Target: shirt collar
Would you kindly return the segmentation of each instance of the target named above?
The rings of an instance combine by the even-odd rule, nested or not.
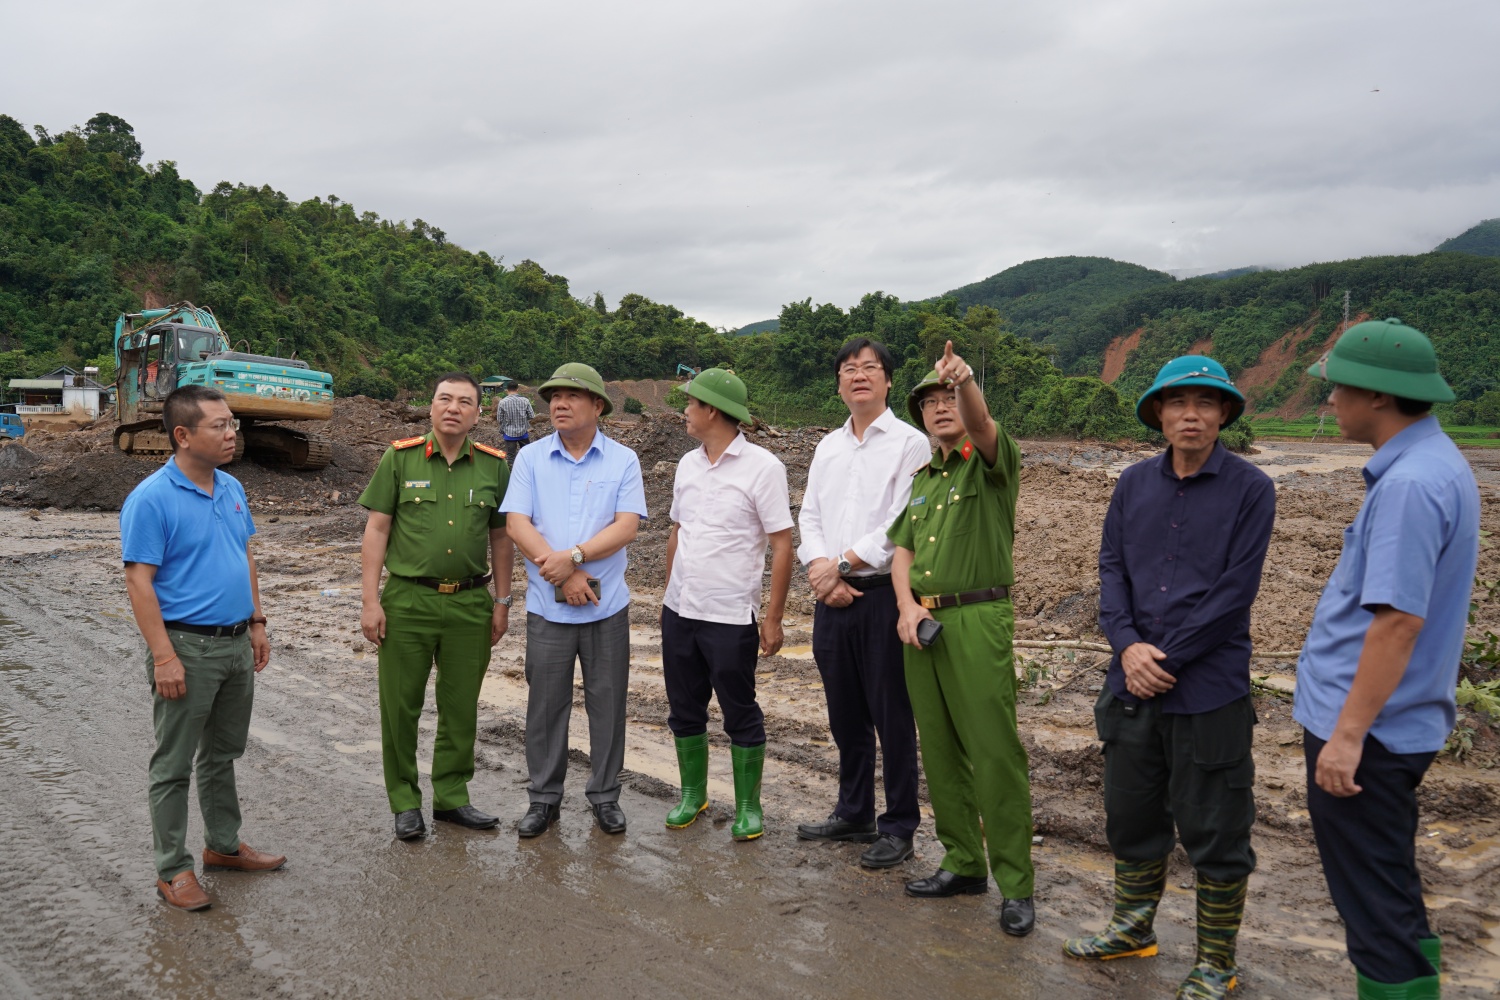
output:
[[[930,473],[940,471],[950,464],[961,464],[969,459],[976,452],[970,439],[967,435],[958,446],[944,459],[941,445],[935,448],[931,459],[926,467]]]
[[[1367,462],[1361,471],[1368,487],[1376,481],[1408,450],[1420,442],[1443,433],[1436,417],[1429,414],[1386,441]]]
[[[1228,452],[1221,441],[1216,441],[1215,446],[1206,462],[1197,472],[1186,478],[1191,479],[1201,475],[1216,475],[1220,473]],[[1179,479],[1173,467],[1172,458],[1172,449],[1170,445],[1161,457],[1161,470],[1164,475],[1174,479]]]
[[[443,458],[440,446],[436,440],[435,431],[429,431],[424,437],[426,442],[424,456],[428,460],[435,456]],[[472,461],[472,441],[467,435],[455,459],[455,463],[461,459],[468,458]]]
[[[193,491],[205,496],[210,496],[189,479],[176,463],[175,455],[169,457],[164,467],[166,476],[176,486]],[[215,494],[217,494],[221,473],[216,468],[213,473],[214,477]]]
[[[602,454],[605,437],[600,429],[596,427],[596,432],[583,458],[576,460],[580,462],[587,458],[590,452],[596,452]],[[551,451],[555,454],[561,454],[570,461],[574,461],[563,444],[560,432],[555,431],[552,435]]]
[[[866,428],[867,435],[872,430],[887,432],[892,429],[892,424],[899,421],[892,409],[888,406]],[[862,442],[855,436],[853,429],[853,419],[851,414],[843,424],[842,429],[849,439],[857,445]]]
[[[739,455],[747,443],[743,432],[737,432],[735,437],[726,447],[720,456],[720,463],[726,457]],[[705,445],[700,444],[698,451],[702,453],[703,459],[711,468],[716,467],[719,463],[713,462],[708,459]]]

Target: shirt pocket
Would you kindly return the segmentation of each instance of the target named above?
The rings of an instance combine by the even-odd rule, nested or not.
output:
[[[709,499],[705,506],[703,518],[706,524],[727,528],[743,528],[747,526],[759,527],[759,521],[756,509],[752,500],[737,490],[726,489],[719,491]]]
[[[944,507],[943,536],[950,540],[966,536],[972,533],[978,520],[978,511],[974,506],[977,502],[978,494],[978,483],[970,481],[951,488],[943,501]]]
[[[474,489],[468,496],[465,505],[465,513],[470,528],[487,533],[491,517],[498,504],[497,489],[488,486]]]
[[[585,521],[595,526],[594,531],[600,530],[613,521],[616,511],[616,503],[620,484],[620,480],[591,480],[586,485],[583,499],[582,512]]]
[[[1357,524],[1344,528],[1342,551],[1333,576],[1333,582],[1339,592],[1348,595],[1357,595],[1361,592],[1364,573],[1364,551],[1356,532]]]
[[[438,495],[438,490],[430,485],[419,486],[403,484],[399,492],[397,514],[403,528],[419,531],[427,531],[433,529],[436,519],[436,510]]]

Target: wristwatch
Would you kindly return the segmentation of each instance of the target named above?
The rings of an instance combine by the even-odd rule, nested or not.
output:
[[[581,545],[572,546],[571,555],[572,562],[576,565],[580,565],[584,560],[584,553]]]
[[[494,604],[504,606],[508,608],[512,606],[513,600],[513,595],[505,595],[507,596],[494,598]]]
[[[251,624],[259,624],[263,625],[267,623],[267,618],[263,615],[252,615],[249,620]]]
[[[837,567],[838,571],[841,576],[850,574],[852,568],[852,564],[845,556],[841,554],[838,560]]]

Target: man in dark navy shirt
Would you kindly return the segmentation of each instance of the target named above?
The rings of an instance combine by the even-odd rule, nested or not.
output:
[[[1229,453],[1218,440],[1220,430],[1242,415],[1244,399],[1218,361],[1190,354],[1167,363],[1136,407],[1139,419],[1165,436],[1170,447],[1161,455],[1133,465],[1121,475],[1106,516],[1100,554],[1100,622],[1115,652],[1095,713],[1100,740],[1104,741],[1106,832],[1116,863],[1115,914],[1103,933],[1066,942],[1067,954],[1092,960],[1157,954],[1152,926],[1176,829],[1197,871],[1197,962],[1177,993],[1179,998],[1223,997],[1235,984],[1234,945],[1243,911],[1248,876],[1256,864],[1249,833],[1254,816],[1251,740],[1255,716],[1250,694],[1250,610],[1257,593],[1274,520],[1275,494],[1271,480],[1251,464]]]

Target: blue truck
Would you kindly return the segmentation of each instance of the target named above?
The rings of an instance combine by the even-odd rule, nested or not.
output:
[[[19,415],[13,412],[0,412],[0,438],[19,438],[25,435],[25,427]]]

